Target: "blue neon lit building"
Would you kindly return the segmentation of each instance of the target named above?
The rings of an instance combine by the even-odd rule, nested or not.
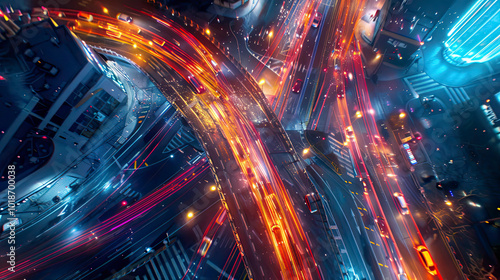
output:
[[[496,0],[478,0],[448,33],[448,39],[445,43],[446,48],[445,55],[456,63],[463,64],[485,62],[494,58],[500,54],[500,1]]]

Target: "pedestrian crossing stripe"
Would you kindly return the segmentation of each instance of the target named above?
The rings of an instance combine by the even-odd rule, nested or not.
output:
[[[174,280],[181,279],[186,271],[189,264],[189,260],[185,251],[182,245],[178,239],[177,242],[168,247],[153,258],[145,265],[145,270],[146,270],[142,276],[138,275],[134,276],[136,280]]]
[[[423,94],[433,92],[437,92],[439,91],[446,94],[445,99],[447,99],[454,105],[470,102],[470,98],[469,96],[463,87],[448,87],[438,83],[430,77],[424,72],[421,73],[404,78],[404,80],[407,85],[412,93],[417,97]]]
[[[404,78],[404,80],[408,86],[410,90],[414,95],[418,96],[422,94],[430,92],[439,90],[444,88],[444,86],[438,83],[430,77],[424,72],[421,72],[421,73]]]
[[[130,183],[127,185],[119,191],[119,193],[127,197],[134,198],[141,198],[142,196],[142,194],[138,192],[133,190],[131,187],[132,184]]]
[[[356,172],[355,172],[351,154],[349,149],[346,147],[340,142],[334,138],[334,134],[332,132],[329,136],[329,143],[332,150],[334,154],[338,157],[340,165],[346,170],[346,174],[350,177],[353,178],[356,176]]]

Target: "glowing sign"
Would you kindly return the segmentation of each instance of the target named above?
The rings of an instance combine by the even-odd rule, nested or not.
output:
[[[500,1],[494,0],[478,0],[448,33],[449,38],[445,43],[447,50],[446,54],[453,60],[461,63],[484,62],[492,59],[500,54]]]
[[[407,144],[403,144],[403,148],[404,148],[408,155],[409,160],[410,158],[410,163],[413,165],[415,165],[417,162],[411,150],[409,145]]]

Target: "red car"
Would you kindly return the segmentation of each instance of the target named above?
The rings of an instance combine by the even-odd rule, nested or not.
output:
[[[292,89],[292,92],[297,93],[299,93],[302,87],[303,83],[304,82],[300,79],[297,79]]]
[[[307,205],[310,212],[310,213],[314,213],[317,212],[318,209],[316,204],[318,200],[320,200],[316,193],[310,193],[305,196],[305,200],[306,204]]]
[[[379,228],[381,236],[386,238],[390,238],[389,237],[388,227],[386,222],[385,219],[379,216],[377,216],[377,217],[375,220]]]

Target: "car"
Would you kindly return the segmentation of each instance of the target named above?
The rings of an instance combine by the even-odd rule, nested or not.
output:
[[[83,12],[79,12],[77,15],[77,18],[83,21],[92,22],[93,20],[93,16],[91,14]]]
[[[338,93],[337,96],[339,98],[344,98],[345,97],[345,93],[342,91]]]
[[[297,93],[299,93],[302,87],[303,83],[303,82],[301,79],[297,79],[293,87],[292,88],[292,92]]]
[[[314,213],[317,212],[318,208],[317,206],[317,202],[319,199],[318,195],[315,193],[310,193],[305,196],[305,200],[306,204],[307,205],[310,212],[310,213]]]
[[[339,71],[340,69],[340,59],[339,57],[335,57],[333,60],[334,68],[335,71]]]
[[[133,21],[132,17],[129,16],[129,15],[121,13],[120,12],[117,16],[117,19],[123,21],[128,22],[126,23],[131,23]]]
[[[301,25],[297,30],[296,35],[295,33],[296,38],[302,38],[302,37],[304,30],[304,25]]]
[[[384,218],[379,216],[377,216],[377,218],[375,220],[379,228],[381,236],[387,238],[389,238],[389,234],[387,224]]]
[[[207,91],[206,90],[206,89],[196,77],[192,75],[191,75],[187,77],[189,78],[188,79],[192,85],[193,85],[195,89],[197,94],[202,94]]]
[[[402,144],[407,143],[413,140],[414,139],[413,136],[412,132],[409,130],[407,131],[399,131],[398,134],[399,140]]]
[[[239,158],[240,159],[242,159],[246,157],[248,155],[245,152],[245,150],[242,145],[240,141],[236,140],[235,143],[236,151]],[[251,171],[251,168],[247,168],[250,169]]]
[[[9,221],[4,224],[2,228],[2,232],[4,232],[11,229],[11,227],[15,227],[22,224],[22,220],[18,218],[16,218],[14,219]]]
[[[361,181],[363,186],[364,194],[366,195],[370,194],[368,192],[368,182],[366,178],[362,178]]]
[[[404,196],[400,193],[396,192],[395,191],[394,196],[399,205],[401,209],[401,213],[402,215],[406,215],[409,214],[409,210],[406,202]]]
[[[378,128],[378,130],[381,136],[386,140],[388,140],[390,136],[388,129],[383,119],[381,119],[376,121]]]
[[[425,246],[421,245],[416,248],[416,249],[418,253],[421,260],[429,274],[433,275],[437,275],[437,270],[429,251],[428,250]]]
[[[252,179],[256,176],[255,175],[251,167],[247,167],[246,171],[249,178]]]
[[[419,141],[423,140],[422,139],[422,136],[420,132],[415,132],[414,135],[414,142]]]
[[[209,237],[205,236],[202,241],[202,244],[200,245],[199,254],[203,257],[205,257],[208,251],[208,250],[212,243],[212,241]]]
[[[275,237],[276,242],[277,246],[279,246],[283,244],[284,242],[282,231],[280,226],[276,224],[274,225],[273,225],[271,229],[274,237]]]
[[[212,58],[211,63],[215,72],[216,77],[221,71],[220,67],[219,66],[216,61],[215,62]]]
[[[317,28],[319,25],[322,19],[322,14],[317,12],[316,11],[315,16],[312,23],[312,27]]]
[[[346,132],[346,136],[349,140],[353,140],[355,137],[354,132],[352,126],[348,126],[348,128],[347,126],[345,130]]]

